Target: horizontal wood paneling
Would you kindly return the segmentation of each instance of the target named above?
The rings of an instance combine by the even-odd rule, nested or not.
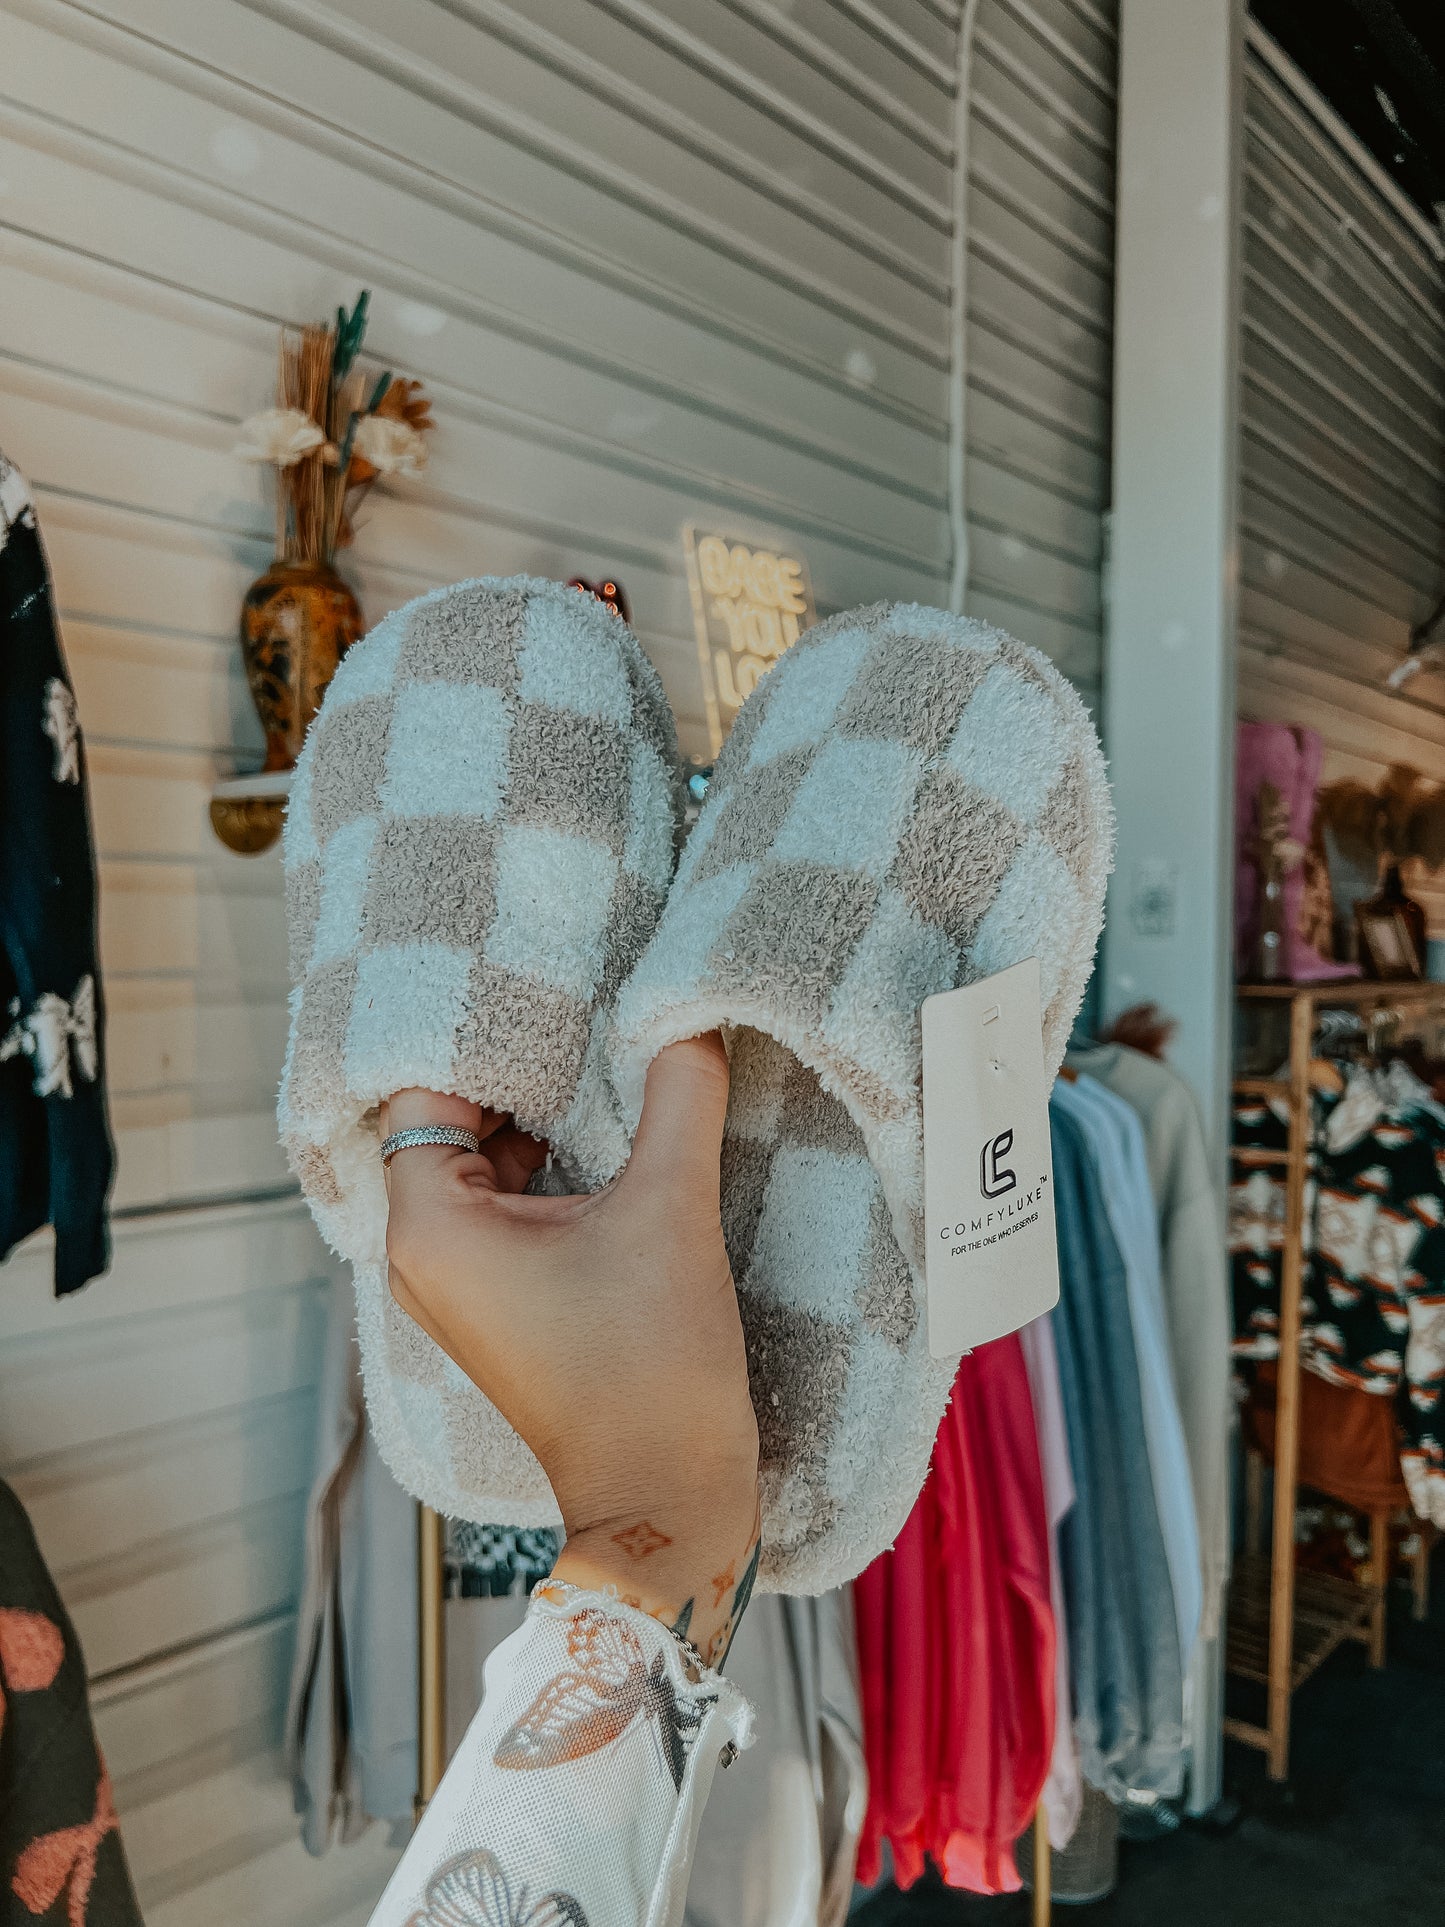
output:
[[[889,17],[733,8],[557,1],[524,10],[477,0],[402,12],[365,0],[325,9],[300,0],[196,9],[175,0],[79,7],[57,0],[15,0],[0,127],[6,201],[0,424],[37,483],[88,730],[103,881],[149,866],[166,927],[189,923],[171,965],[137,958],[159,935],[125,936],[136,895],[103,913],[115,1017],[115,1091],[125,1203],[196,1195],[184,1154],[184,1129],[229,1113],[239,1160],[226,1188],[278,1181],[267,1123],[283,975],[275,857],[247,866],[214,848],[204,807],[213,776],[260,746],[231,638],[239,589],[267,557],[270,514],[263,478],[231,458],[236,420],[268,387],[277,317],[321,308],[363,276],[374,284],[377,348],[429,379],[443,425],[426,482],[374,507],[356,557],[369,613],[475,568],[622,571],[689,744],[703,725],[677,529],[689,517],[786,532],[808,550],[822,606],[942,592],[947,154],[952,122],[921,44]],[[972,131],[969,510],[974,597],[1090,686],[1098,676],[1099,514],[1106,496],[1113,50],[1099,11],[985,0],[978,21]],[[235,903],[247,924],[249,1021],[214,928]],[[862,91],[848,84],[860,33],[875,55]],[[727,254],[728,225],[746,229],[755,259]],[[648,88],[672,117],[636,112]]]
[[[261,1751],[272,1751],[281,1728],[294,1636],[294,1616],[286,1611],[92,1686],[92,1704],[97,1733],[123,1810],[128,1814],[209,1772]]]
[[[1375,782],[1395,760],[1445,781],[1445,680],[1427,671],[1394,694],[1384,682],[1407,648],[1410,629],[1433,607],[1445,583],[1445,321],[1441,265],[1415,224],[1376,189],[1332,135],[1307,82],[1257,39],[1248,64],[1242,343],[1240,714],[1249,719],[1300,724],[1320,731],[1327,746],[1326,775]],[[1435,929],[1445,929],[1445,890],[1418,878]]]
[[[146,1927],[233,1927],[241,1919],[250,1927],[364,1927],[398,1857],[380,1828],[371,1828],[357,1843],[318,1860],[308,1858],[297,1835],[287,1787],[280,1777],[272,1777],[248,1818],[257,1818],[243,1835],[223,1835],[208,1853],[198,1853],[176,1871],[155,1881],[157,1896],[151,1899],[149,1876],[144,1881]]]
[[[1109,492],[1109,386],[1112,349],[1114,87],[1113,9],[981,0],[977,15],[970,131],[967,504],[970,539],[969,609],[1046,650],[1086,691],[1097,687],[1100,663],[1101,520]]]

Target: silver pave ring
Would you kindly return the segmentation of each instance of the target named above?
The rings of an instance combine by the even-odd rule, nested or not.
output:
[[[383,1165],[387,1165],[396,1153],[405,1149],[423,1146],[440,1146],[459,1149],[475,1154],[481,1150],[481,1141],[477,1134],[463,1127],[444,1125],[409,1128],[389,1135],[381,1142],[380,1155]]]

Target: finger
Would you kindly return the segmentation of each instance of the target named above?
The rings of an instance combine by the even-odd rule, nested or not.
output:
[[[648,1069],[641,1120],[623,1181],[630,1187],[672,1187],[679,1197],[715,1206],[718,1198],[720,1157],[729,1086],[728,1061],[719,1032],[671,1044],[660,1052]]]
[[[472,1131],[484,1145],[505,1129],[516,1129],[510,1113],[480,1106],[452,1095],[420,1089],[408,1089],[396,1093],[380,1107],[381,1136],[385,1137],[393,1131],[409,1128],[418,1123],[457,1124]],[[393,1105],[400,1108],[393,1114]]]
[[[382,1108],[384,1133],[441,1126],[466,1128],[483,1141],[475,1153],[450,1145],[415,1145],[397,1151],[385,1167],[388,1201],[388,1247],[395,1291],[399,1280],[409,1298],[426,1297],[426,1282],[475,1267],[505,1275],[517,1262],[516,1239],[528,1229],[525,1209],[535,1201],[520,1195],[547,1154],[547,1144],[522,1133],[508,1116],[445,1093],[411,1087],[393,1094]],[[415,1318],[418,1306],[398,1291],[398,1298]]]
[[[501,1122],[501,1114],[483,1111],[481,1106],[455,1095],[417,1088],[396,1091],[383,1106],[383,1121],[387,1134],[420,1126],[441,1125],[460,1126],[482,1138],[484,1119],[491,1118],[494,1122],[492,1128]]]
[[[486,1144],[505,1125],[505,1116],[453,1095],[413,1087],[397,1091],[381,1105],[380,1120],[382,1138],[404,1130],[437,1126],[460,1127],[471,1132]],[[444,1172],[488,1185],[496,1185],[496,1177],[488,1156],[447,1145],[420,1145],[396,1152],[383,1168],[389,1197],[398,1182],[411,1185]]]
[[[549,1154],[547,1142],[522,1132],[508,1113],[469,1105],[463,1100],[430,1091],[413,1089],[397,1093],[381,1109],[381,1136],[419,1125],[456,1124],[474,1132],[481,1141],[481,1158],[453,1147],[414,1147],[395,1156],[413,1165],[435,1151],[431,1169],[444,1169],[469,1184],[520,1194]]]

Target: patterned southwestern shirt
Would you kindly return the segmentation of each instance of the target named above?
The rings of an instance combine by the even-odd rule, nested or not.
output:
[[[1399,1065],[1384,1075],[1356,1069],[1340,1098],[1318,1097],[1306,1195],[1302,1359],[1306,1368],[1332,1383],[1395,1399],[1401,1434],[1401,1470],[1417,1514],[1445,1528],[1445,1117],[1419,1082]],[[1230,1238],[1236,1358],[1257,1360],[1277,1358],[1285,1193],[1282,1167],[1252,1167],[1235,1158],[1231,1175]],[[1285,1106],[1276,1100],[1239,1099],[1234,1106],[1234,1148],[1284,1150],[1287,1139]]]

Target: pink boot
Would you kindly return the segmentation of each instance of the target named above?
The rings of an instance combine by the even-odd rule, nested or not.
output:
[[[1241,977],[1247,973],[1253,954],[1259,879],[1253,853],[1260,785],[1271,783],[1289,809],[1290,836],[1303,847],[1309,844],[1324,753],[1322,738],[1315,730],[1282,724],[1245,722],[1238,725],[1235,783],[1235,830],[1236,876],[1235,899],[1236,968]],[[1302,864],[1296,866],[1285,876],[1283,893],[1285,930],[1284,971],[1290,982],[1309,983],[1359,976],[1359,967],[1327,960],[1298,934],[1305,884]]]

